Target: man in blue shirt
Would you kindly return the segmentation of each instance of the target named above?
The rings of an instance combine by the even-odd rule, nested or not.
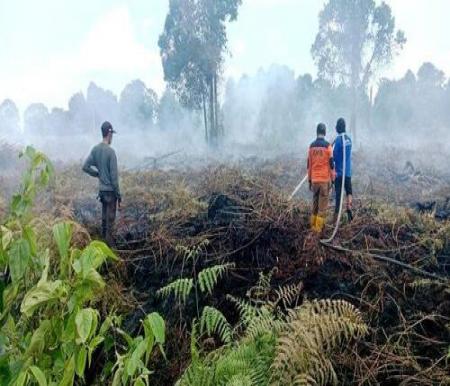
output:
[[[352,175],[352,142],[350,138],[346,133],[346,121],[341,117],[337,122],[336,129],[338,136],[334,144],[333,156],[335,163],[336,176],[335,185],[335,194],[336,198],[335,213],[335,220],[337,220],[337,216],[339,212],[341,201],[342,184],[344,183],[344,188],[346,196],[346,207],[348,219],[351,222],[353,218],[352,209],[352,183],[351,179]],[[346,161],[343,165],[343,152],[345,148]]]

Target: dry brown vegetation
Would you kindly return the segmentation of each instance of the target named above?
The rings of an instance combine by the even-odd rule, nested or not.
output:
[[[255,284],[260,272],[274,271],[274,286],[303,282],[302,299],[343,299],[358,307],[370,328],[367,336],[332,359],[339,379],[345,384],[416,384],[425,385],[450,384],[448,357],[450,342],[450,222],[446,218],[450,178],[436,171],[395,162],[372,160],[360,153],[356,155],[355,196],[355,220],[351,223],[343,222],[333,248],[312,240],[308,227],[309,203],[302,198],[309,197],[306,191],[290,202],[289,194],[301,177],[303,161],[293,157],[264,160],[249,158],[231,164],[212,161],[205,166],[197,166],[195,160],[173,160],[156,168],[123,172],[122,179],[124,206],[117,220],[117,252],[123,261],[110,269],[106,304],[113,305],[126,316],[126,328],[131,331],[139,328],[139,319],[151,310],[159,310],[168,320],[167,361],[161,361],[155,379],[155,384],[173,384],[189,363],[189,323],[195,315],[193,302],[184,307],[174,302],[162,301],[155,292],[169,282],[214,264],[233,262],[235,267],[206,301],[222,311],[230,321],[237,320],[236,311],[225,295],[242,296]],[[57,218],[70,218],[82,225],[77,234],[79,244],[87,237],[97,238],[100,214],[93,181],[82,176],[78,166],[60,168],[52,187],[37,207],[37,214],[46,215],[43,227],[51,225]],[[192,247],[203,245],[194,264],[187,264],[179,247]],[[381,260],[385,257],[401,262],[404,266]],[[218,343],[213,340],[205,343],[214,348]],[[325,232],[332,233],[329,225]]]

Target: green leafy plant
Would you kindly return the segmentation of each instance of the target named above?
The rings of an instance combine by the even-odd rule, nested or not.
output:
[[[71,246],[73,224],[69,222],[56,224],[53,228],[53,244],[43,248],[38,246],[32,214],[32,205],[37,193],[45,187],[51,178],[53,169],[49,160],[41,153],[27,147],[23,154],[29,161],[29,167],[24,175],[19,192],[12,199],[9,217],[0,229],[0,385],[19,386],[28,384],[68,386],[83,383],[86,371],[92,364],[93,354],[108,337],[111,328],[119,319],[109,315],[101,324],[99,312],[95,308],[96,300],[101,296],[106,285],[99,271],[109,260],[118,260],[115,255],[103,242],[93,241],[82,250]],[[122,379],[124,385],[133,380],[137,385],[148,383],[146,366],[154,346],[164,344],[164,322],[158,314],[151,314],[144,321],[145,336],[130,340],[126,353],[119,357],[115,368],[120,369],[123,362],[125,368]]]
[[[236,306],[240,314],[240,321],[231,332],[234,339],[213,351],[202,355],[198,349],[197,328],[193,328],[191,348],[191,364],[177,383],[179,385],[315,385],[339,384],[332,363],[332,355],[337,350],[343,350],[350,340],[361,338],[368,330],[358,310],[349,303],[339,300],[306,301],[300,306],[296,305],[302,285],[292,285],[276,289],[270,289],[270,275],[261,275],[259,283],[248,292],[248,299],[228,297]]]
[[[204,307],[200,315],[198,308],[199,301],[198,297],[200,293],[204,295],[211,295],[215,287],[219,281],[230,269],[234,268],[234,263],[227,263],[206,268],[200,271],[196,277],[192,278],[181,278],[174,281],[157,291],[158,295],[165,298],[172,296],[182,304],[186,304],[187,300],[193,291],[195,292],[195,299],[198,313],[192,324],[192,336],[196,335],[197,328],[201,336],[210,336],[217,335],[223,343],[230,343],[232,336],[232,330],[230,325],[223,314],[215,308],[208,306]],[[188,248],[180,247],[177,249],[184,254],[184,261],[187,262],[191,261],[195,270],[195,265],[198,257],[205,245],[208,245],[206,241],[193,248]]]
[[[117,329],[126,342],[126,350],[124,354],[116,353],[117,360],[113,368],[114,374],[112,384],[114,386],[124,385],[123,386],[132,384],[138,386],[149,385],[149,376],[151,372],[147,367],[152,353],[155,346],[158,346],[163,356],[165,356],[163,346],[165,342],[165,323],[162,317],[157,313],[150,313],[142,323],[144,328],[144,336],[139,336],[133,338],[121,329]]]

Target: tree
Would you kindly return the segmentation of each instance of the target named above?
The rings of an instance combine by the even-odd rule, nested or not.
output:
[[[404,129],[413,130],[417,128],[417,116],[416,112],[417,96],[417,83],[416,78],[412,71],[408,71],[402,79],[396,80],[382,79],[380,83],[378,92],[373,106],[374,123],[378,131],[394,134],[394,132],[401,133]]]
[[[166,89],[160,101],[158,109],[158,120],[159,128],[165,131],[175,129],[180,129],[183,124],[185,116],[185,112],[173,93],[170,89]]]
[[[445,119],[446,111],[448,108],[445,104],[445,90],[444,86],[445,80],[445,73],[437,68],[431,63],[424,63],[417,72],[417,95],[420,95],[415,106],[417,114],[417,123],[423,128],[432,129],[441,129]]]
[[[218,84],[227,46],[226,22],[236,20],[241,0],[170,0],[169,7],[169,12],[166,18],[164,30],[159,40],[159,44],[164,72],[165,79],[178,96],[183,106],[192,109],[203,110],[206,140],[211,144],[216,144],[220,134],[219,121]]]
[[[144,129],[152,128],[155,123],[158,106],[158,98],[156,93],[150,89],[140,80],[134,80],[125,87],[120,96],[119,106],[120,112],[120,119],[121,123],[133,129]]]
[[[119,113],[119,105],[116,96],[111,91],[100,88],[95,83],[91,82],[88,87],[86,101],[92,117],[91,121],[94,130],[98,130],[103,121],[110,121],[113,125],[118,121]]]
[[[93,112],[89,107],[83,94],[80,92],[73,95],[70,99],[68,103],[69,109],[68,113],[69,117],[70,125],[73,133],[84,134],[94,129],[98,130],[94,125]]]
[[[20,126],[20,119],[19,112],[14,102],[9,99],[5,99],[0,105],[0,134],[9,136],[14,135],[18,133],[20,129],[19,124]]]
[[[58,135],[71,134],[69,126],[68,112],[61,108],[53,108],[50,113],[48,119],[48,133],[54,135]]]
[[[27,107],[24,113],[24,131],[26,134],[37,135],[47,135],[49,132],[49,113],[48,109],[44,104],[40,103],[34,103]]]
[[[268,74],[269,82],[264,96],[259,114],[259,119],[258,126],[260,131],[260,135],[264,142],[268,144],[272,147],[281,146],[285,147],[288,144],[292,144],[297,137],[299,130],[299,119],[298,115],[299,109],[299,102],[296,96],[297,87],[294,71],[285,66],[280,66],[272,65]]]
[[[352,110],[350,127],[356,138],[356,115],[358,107],[358,97],[366,93],[370,81],[381,67],[391,62],[394,56],[403,46],[407,42],[404,33],[395,27],[395,19],[389,6],[383,2],[378,6],[374,0],[329,0],[319,15],[319,31],[311,50],[313,58],[318,66],[318,76],[328,80],[334,84],[342,83],[350,87],[352,94]]]

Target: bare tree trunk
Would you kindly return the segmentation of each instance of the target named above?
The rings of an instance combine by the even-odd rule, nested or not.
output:
[[[217,74],[215,74],[214,77],[214,100],[215,120],[215,125],[219,136],[221,137],[224,135],[223,134],[219,125],[219,108],[218,104],[217,87]]]
[[[210,76],[209,81],[209,102],[210,124],[210,143],[214,146],[216,145],[217,139],[217,129],[215,126],[214,102],[214,93],[213,76]]]
[[[202,97],[203,113],[204,118],[205,134],[205,140],[208,145],[209,140],[208,131],[207,113],[206,108],[205,95],[206,94],[202,93]]]
[[[367,124],[370,132],[372,132],[372,120],[373,102],[373,86],[370,87],[369,98],[369,102],[367,118]]]

